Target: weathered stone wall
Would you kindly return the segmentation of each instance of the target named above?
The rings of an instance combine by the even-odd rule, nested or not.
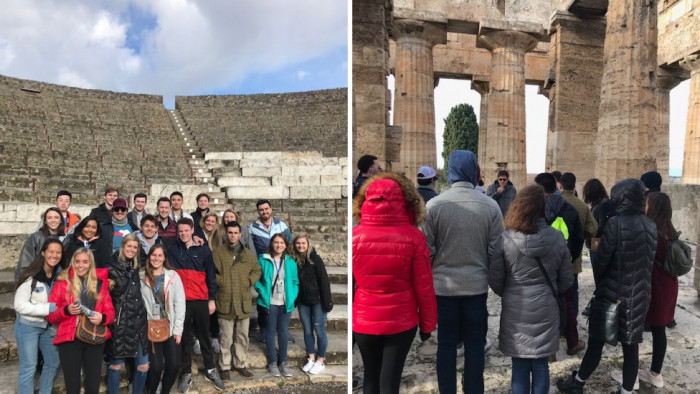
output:
[[[673,213],[672,218],[675,229],[682,232],[681,238],[692,243],[697,243],[700,237],[699,226],[700,202],[700,185],[687,185],[675,183],[662,186],[662,191],[668,194],[671,200]]]
[[[222,146],[231,151],[257,152],[274,150],[285,151],[319,151],[328,156],[345,156],[347,152],[347,89],[326,90],[292,93],[272,94],[204,96],[176,96],[175,104],[186,123],[186,127],[194,134],[195,141],[204,152],[222,151]]]
[[[0,76],[0,201],[54,202],[56,190],[70,189],[75,202],[93,204],[98,202],[105,185],[115,186],[125,193],[142,191],[155,180],[163,182],[182,182],[192,178],[180,143],[175,139],[176,135],[169,122],[160,96],[121,93],[75,88]]]
[[[700,2],[696,0],[660,0],[658,3],[658,25],[659,31],[658,40],[659,44],[658,51],[658,65],[664,65],[665,64],[670,65],[693,53],[700,51]]]

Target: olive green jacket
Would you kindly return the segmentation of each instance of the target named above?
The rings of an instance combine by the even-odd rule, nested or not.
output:
[[[567,190],[563,190],[560,195],[575,208],[579,215],[579,217],[584,233],[584,239],[589,239],[596,236],[598,228],[598,224],[596,220],[593,216],[588,206],[584,202],[574,195],[573,191]],[[580,255],[573,261],[574,269],[574,274],[582,273],[582,258]]]
[[[253,308],[251,287],[257,282],[261,274],[261,268],[254,254],[240,243],[232,247],[226,242],[214,250],[213,257],[216,274],[215,279],[218,287],[216,294],[216,308],[220,318],[231,320],[249,318]]]

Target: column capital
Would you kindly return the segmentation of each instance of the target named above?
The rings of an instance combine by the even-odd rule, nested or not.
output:
[[[392,31],[393,38],[398,41],[403,38],[409,37],[421,39],[429,42],[431,46],[439,44],[446,44],[447,40],[447,33],[446,24],[410,19],[394,19]]]
[[[540,39],[526,32],[507,30],[491,30],[493,31],[481,32],[480,33],[477,40],[477,47],[485,48],[492,52],[495,50],[504,48],[521,52],[524,54],[535,48]]]
[[[700,72],[700,53],[696,53],[686,57],[679,62],[680,67],[684,69],[689,71],[692,75]]]
[[[678,66],[672,67],[663,66],[659,66],[657,69],[656,76],[657,88],[669,91],[677,86],[681,82],[689,78],[689,73],[684,69]]]
[[[483,97],[484,95],[489,93],[489,86],[490,82],[489,81],[488,76],[476,76],[476,75],[472,77],[471,85],[471,89],[477,92]]]

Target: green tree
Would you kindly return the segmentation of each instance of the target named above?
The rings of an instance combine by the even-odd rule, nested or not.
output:
[[[478,156],[478,149],[479,127],[473,107],[468,104],[460,104],[452,108],[447,118],[444,119],[445,125],[443,136],[443,149],[442,153],[444,164],[443,175],[439,179],[440,183],[447,184],[447,177],[448,159],[451,153],[455,150],[469,150]]]

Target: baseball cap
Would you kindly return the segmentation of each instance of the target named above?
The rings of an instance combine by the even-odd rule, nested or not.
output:
[[[115,199],[112,205],[113,210],[115,208],[121,207],[122,208],[128,209],[128,205],[126,200],[122,198],[119,198]]]
[[[436,177],[438,175],[435,169],[430,166],[424,166],[419,168],[417,178],[421,180],[432,179]]]

